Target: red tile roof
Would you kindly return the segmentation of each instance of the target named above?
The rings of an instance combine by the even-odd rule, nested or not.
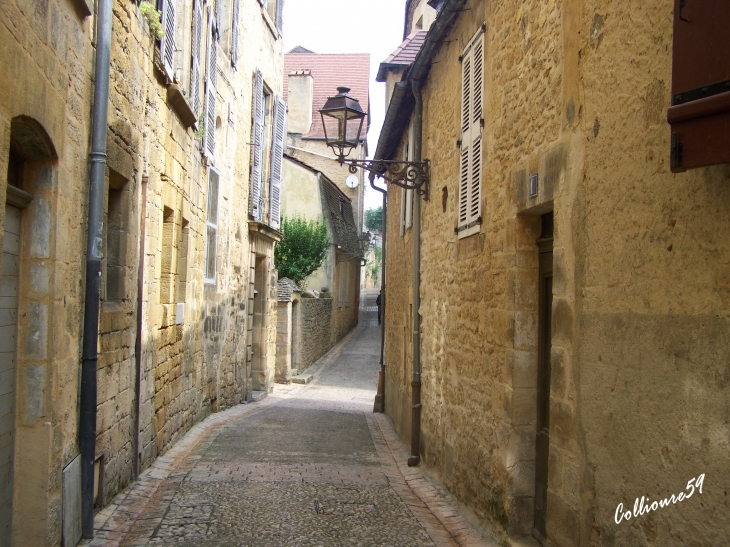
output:
[[[422,30],[414,30],[388,58],[380,64],[379,70],[375,80],[381,82],[385,81],[387,69],[394,68],[403,68],[408,66],[414,61],[424,42],[427,32]]]
[[[337,95],[337,86],[345,85],[351,88],[349,95],[359,100],[364,111],[369,112],[369,96],[370,54],[329,54],[301,53],[295,52],[298,48],[284,55],[284,73],[286,77],[297,71],[310,70],[313,80],[313,105],[312,126],[310,132],[305,137],[325,137],[321,117],[318,111],[324,104],[329,96]],[[288,86],[284,85],[284,99],[287,100]],[[368,116],[367,126],[371,121]],[[365,137],[364,133],[361,138]]]

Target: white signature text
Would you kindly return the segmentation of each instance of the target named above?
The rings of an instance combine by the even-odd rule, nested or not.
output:
[[[666,508],[670,503],[675,504],[679,501],[689,499],[697,489],[701,495],[705,475],[704,473],[696,477],[689,480],[686,489],[689,493],[681,492],[676,496],[673,494],[669,497],[659,501],[650,502],[648,497],[642,496],[641,499],[637,498],[634,503],[633,512],[630,510],[624,511],[624,507],[623,503],[619,503],[616,509],[615,516],[615,521],[618,525],[623,520],[629,521],[633,515],[634,518],[646,514],[651,511],[655,511],[659,508]]]

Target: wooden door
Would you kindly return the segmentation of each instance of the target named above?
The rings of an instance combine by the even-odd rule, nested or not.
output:
[[[20,246],[20,230],[21,210],[8,204],[5,209],[5,217],[2,256],[2,274],[0,278],[0,547],[9,547],[10,543],[13,488],[13,461],[15,426],[15,415],[14,411],[15,401],[17,322]]]

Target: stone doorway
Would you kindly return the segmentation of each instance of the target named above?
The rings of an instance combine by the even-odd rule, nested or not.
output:
[[[539,252],[538,322],[538,357],[537,380],[537,415],[535,457],[535,510],[533,536],[545,546],[547,540],[546,527],[547,494],[548,484],[549,428],[551,361],[552,282],[553,272],[553,212],[542,215],[542,228],[540,237],[537,241]]]
[[[17,348],[17,327],[21,237],[21,209],[8,203],[5,207],[5,217],[2,256],[2,273],[0,277],[0,547],[10,546],[13,484],[13,470],[15,427],[15,395]]]

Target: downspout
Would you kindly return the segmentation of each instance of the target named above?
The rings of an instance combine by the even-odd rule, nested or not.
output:
[[[135,343],[135,402],[136,406],[134,442],[134,472],[135,478],[139,476],[140,468],[140,452],[139,448],[140,434],[141,390],[142,358],[143,351],[142,346],[143,308],[145,254],[147,189],[148,179],[146,176],[142,178],[142,193],[139,254],[137,294],[137,327]]]
[[[84,538],[94,538],[94,472],[97,400],[97,371],[101,262],[106,159],[106,146],[108,118],[110,57],[112,19],[112,0],[98,0],[96,19],[97,24],[96,35],[95,83],[92,115],[88,225],[86,256],[86,276],[80,399],[79,445],[81,460],[82,534]]]
[[[421,251],[421,200],[418,193],[413,201],[413,297],[413,339],[412,343],[413,367],[412,392],[412,405],[411,456],[407,462],[409,467],[416,466],[420,464],[421,386],[420,333],[420,273]],[[415,101],[414,122],[414,162],[421,162],[422,152],[422,120],[423,110],[422,106],[421,85],[419,81],[414,79],[411,84]]]
[[[374,177],[370,177],[370,186],[375,190],[382,193],[382,242],[381,265],[381,287],[380,291],[381,301],[381,330],[380,353],[380,369],[378,381],[378,390],[375,398],[373,412],[384,413],[385,391],[384,387],[385,377],[384,344],[385,338],[386,282],[386,259],[387,217],[387,190],[375,186],[374,181]]]

